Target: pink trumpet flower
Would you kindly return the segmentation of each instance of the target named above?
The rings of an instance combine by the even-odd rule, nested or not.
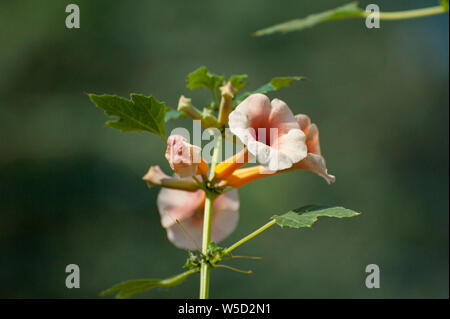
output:
[[[239,104],[234,111],[230,113],[229,120],[229,125],[231,132],[237,136],[247,147],[248,151],[251,155],[255,156],[258,162],[271,171],[275,171],[287,169],[307,156],[306,136],[300,128],[293,114],[286,103],[278,99],[270,101],[268,97],[262,94],[252,94]]]
[[[308,170],[315,173],[324,178],[328,184],[335,182],[335,176],[328,173],[325,160],[321,154],[319,139],[319,132],[318,128],[315,124],[311,124],[310,118],[306,115],[300,114],[295,116],[296,121],[306,136],[307,156],[297,163],[293,164],[291,168],[285,170],[277,171],[276,174],[299,169]],[[228,185],[237,188],[242,186],[252,181],[262,178],[274,175],[273,173],[266,168],[260,165],[236,170],[230,175],[226,179],[222,184],[222,186]]]
[[[205,193],[202,189],[195,192],[189,192],[171,189],[163,188],[158,195],[157,202],[158,209],[161,216],[161,224],[167,231],[168,239],[177,247],[192,250],[196,249],[196,242],[200,247],[202,240]],[[239,203],[237,190],[231,190],[215,198],[213,205],[213,209],[211,231],[211,240],[217,243],[223,240],[233,232],[237,225],[239,217]],[[181,222],[178,225],[177,221]]]

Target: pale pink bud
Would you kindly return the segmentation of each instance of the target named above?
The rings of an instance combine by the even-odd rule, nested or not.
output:
[[[201,162],[201,149],[200,147],[189,144],[183,136],[179,135],[170,135],[167,140],[167,147],[166,151],[165,156],[169,163],[172,169],[181,177],[188,177],[196,175],[198,166]]]

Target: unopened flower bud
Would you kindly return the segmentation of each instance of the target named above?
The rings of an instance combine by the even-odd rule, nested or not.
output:
[[[184,112],[185,114],[194,120],[201,120],[202,116],[202,113],[196,108],[192,105],[192,102],[190,98],[186,98],[185,96],[181,95],[179,99],[178,106],[178,111]]]
[[[225,125],[228,123],[228,119],[229,115],[231,112],[232,105],[232,101],[234,96],[234,90],[231,84],[231,82],[228,82],[228,83],[221,87],[220,86],[221,96],[221,100],[219,112],[218,120],[220,124]]]
[[[197,191],[199,188],[197,184],[192,180],[185,180],[168,176],[161,170],[159,166],[151,166],[148,171],[143,177],[143,180],[146,181],[149,188],[157,186],[166,188],[182,190],[193,192]]]

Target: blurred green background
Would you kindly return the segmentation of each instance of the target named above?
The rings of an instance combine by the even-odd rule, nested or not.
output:
[[[296,113],[308,113],[320,128],[322,149],[330,172],[338,177],[331,187],[314,174],[301,171],[258,181],[240,189],[241,213],[239,228],[222,244],[230,244],[265,223],[271,215],[308,204],[337,204],[363,212],[361,216],[346,220],[321,219],[311,230],[285,230],[273,228],[238,249],[239,254],[265,256],[263,261],[238,261],[230,264],[255,271],[250,276],[219,269],[212,273],[212,298],[448,298],[449,294],[449,113],[449,68],[448,15],[396,22],[381,22],[381,29],[365,29],[364,20],[350,20],[325,24],[303,32],[259,38],[250,37],[251,32],[293,18],[339,6],[346,1],[132,1],[76,1],[81,11],[81,29],[65,29],[65,8],[69,1],[1,1],[0,7],[0,298],[96,298],[101,290],[125,279],[165,277],[182,271],[186,253],[168,243],[155,204],[158,189],[149,190],[140,179],[152,163],[169,172],[162,141],[156,135],[131,133],[125,134],[104,126],[106,116],[89,101],[84,92],[126,95],[132,92],[151,94],[175,107],[180,94],[191,96],[200,104],[207,101],[208,92],[189,92],[185,87],[185,75],[202,65],[222,74],[248,73],[251,90],[268,81],[272,76],[303,75],[311,79],[270,95],[285,100]],[[151,291],[139,297],[162,298],[195,298],[199,295],[197,274],[178,287]],[[380,1],[376,2],[385,11],[433,6],[438,1]],[[81,267],[81,289],[65,288],[65,265],[74,263]],[[366,264],[377,263],[381,270],[381,289],[365,288]],[[188,120],[172,121],[166,129],[191,125]],[[373,1],[361,1],[362,7]]]

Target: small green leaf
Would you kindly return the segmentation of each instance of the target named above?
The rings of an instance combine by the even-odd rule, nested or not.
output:
[[[164,139],[164,121],[166,109],[166,106],[164,102],[160,102],[152,96],[146,96],[139,94],[131,94],[131,100],[115,95],[101,95],[89,94],[89,97],[96,106],[103,109],[106,115],[119,118],[118,120],[112,121],[108,121],[105,125],[118,129],[123,132],[135,131],[139,132],[146,131],[159,135]]]
[[[208,247],[207,250],[209,254],[213,254],[219,251],[223,250],[223,248],[219,246],[217,246],[215,242],[211,241],[208,243]]]
[[[231,257],[231,253],[225,253],[225,248],[218,246],[214,242],[210,241],[208,245],[208,251],[207,256],[208,260],[213,260],[217,258],[220,258],[226,255]]]
[[[306,80],[306,78],[304,77],[296,76],[292,76],[290,77],[277,77],[273,78],[270,82],[262,86],[253,92],[251,93],[265,93],[273,91],[276,91],[283,87],[287,87],[288,86],[295,80],[295,81]]]
[[[254,35],[259,36],[267,35],[275,33],[285,33],[295,31],[299,31],[308,28],[312,27],[318,24],[330,21],[355,17],[361,17],[364,10],[358,7],[358,2],[352,2],[334,9],[319,13],[310,15],[304,18],[298,19],[293,20],[272,26],[255,32]]]
[[[449,9],[449,0],[440,0],[440,3],[443,8],[448,11]]]
[[[165,118],[165,122],[167,122],[173,119],[184,118],[186,118],[186,114],[175,109],[168,107],[166,109]]]
[[[189,270],[199,266],[201,262],[200,258],[194,253],[190,251],[189,252],[189,256],[186,261],[182,268],[184,268]]]
[[[230,81],[232,86],[235,91],[236,92],[245,87],[248,83],[244,81],[247,79],[248,75],[246,74],[242,74],[240,75],[232,75],[229,80]]]
[[[169,288],[177,285],[182,283],[186,278],[188,276],[199,271],[197,267],[196,269],[192,269],[181,274],[163,280],[155,279],[147,279],[131,280],[120,283],[100,293],[100,296],[104,296],[113,293],[117,293],[115,297],[121,299],[130,297],[136,294],[141,293],[156,287],[165,287]]]
[[[222,75],[217,75],[209,72],[206,67],[202,66],[188,75],[187,79],[188,85],[187,83],[187,88],[191,90],[203,88],[208,88],[213,91],[217,90],[221,86],[225,80],[225,77]]]
[[[293,81],[300,81],[307,80],[307,78],[306,77],[298,76],[291,76],[287,77],[276,77],[274,78],[269,82],[263,85],[257,89],[251,92],[246,92],[239,95],[235,97],[234,101],[234,105],[239,103],[247,97],[252,94],[259,93],[263,93],[263,94],[279,90],[280,88],[289,86]]]
[[[288,212],[280,216],[276,215],[270,218],[275,220],[278,225],[282,227],[298,228],[307,227],[311,227],[313,223],[317,222],[318,217],[322,216],[339,218],[350,217],[358,216],[360,213],[341,207],[337,206],[328,206],[308,205]]]

